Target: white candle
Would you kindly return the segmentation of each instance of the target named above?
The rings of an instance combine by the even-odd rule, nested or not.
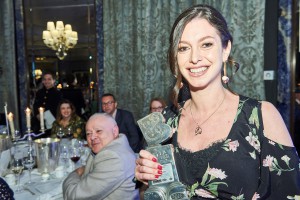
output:
[[[8,117],[8,119],[11,131],[11,135],[14,136],[15,128],[14,127],[13,114],[10,112],[7,117]]]
[[[31,127],[31,117],[30,113],[31,115],[31,110],[27,107],[25,111],[26,115],[26,123],[27,129],[30,129]]]
[[[44,127],[44,108],[42,107],[39,108],[40,122],[41,130],[42,130],[46,129]]]

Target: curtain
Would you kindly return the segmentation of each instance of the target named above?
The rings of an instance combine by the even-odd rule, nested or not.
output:
[[[169,36],[172,25],[178,15],[185,9],[193,5],[201,3],[212,5],[224,15],[227,21],[234,39],[233,46],[232,57],[240,63],[240,70],[234,77],[230,87],[238,93],[259,99],[265,99],[264,88],[263,74],[264,18],[265,1],[255,1],[233,0],[228,1],[216,0],[126,0],[122,1],[116,0],[103,0],[103,28],[104,56],[103,91],[112,93],[117,97],[118,107],[133,111],[136,120],[146,115],[149,111],[149,102],[152,97],[163,97],[168,103],[169,95],[174,80],[168,67],[167,58],[167,51],[169,43]]]
[[[278,109],[284,120],[288,128],[290,128],[290,124],[291,94],[294,91],[290,91],[292,79],[291,74],[292,63],[291,62],[293,56],[292,45],[292,38],[293,28],[291,18],[292,20],[292,10],[293,0],[279,0],[279,7],[281,11],[281,15],[279,16],[278,27],[278,59],[277,57],[278,63],[278,71],[276,75],[278,76],[278,86],[277,84],[278,92],[277,104]]]
[[[14,9],[14,2],[10,0],[2,0],[0,3],[0,48],[0,97],[0,113],[4,113],[4,106],[7,102],[7,111],[12,112],[14,116],[15,128],[19,129],[19,116],[18,109],[17,80],[16,57],[15,40]]]

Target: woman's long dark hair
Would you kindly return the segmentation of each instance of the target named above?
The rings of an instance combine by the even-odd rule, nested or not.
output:
[[[229,41],[234,42],[228,28],[226,21],[219,11],[212,7],[208,5],[204,5],[200,4],[201,5],[196,5],[187,9],[181,14],[179,16],[174,23],[172,29],[169,40],[170,44],[169,48],[168,53],[169,66],[172,73],[176,78],[176,80],[171,96],[172,101],[174,106],[178,108],[178,102],[186,100],[190,98],[190,94],[188,86],[182,75],[179,70],[177,59],[178,45],[185,27],[190,21],[196,18],[206,19],[217,31],[221,39],[222,44],[223,48],[227,47]],[[229,56],[228,60],[232,60]]]

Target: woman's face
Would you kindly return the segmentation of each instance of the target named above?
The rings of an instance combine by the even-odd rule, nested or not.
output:
[[[187,80],[190,86],[190,89],[201,89],[206,87],[212,83],[216,83],[221,84],[221,71],[222,63],[227,60],[228,56],[230,52],[231,46],[230,41],[225,50],[223,49],[221,39],[216,29],[205,19],[195,18],[185,26],[183,33],[179,42],[178,49],[177,58],[179,69],[184,78]]]
[[[153,102],[152,100],[151,107],[151,113],[154,112],[161,112],[163,110],[163,106],[160,101],[158,101],[154,100]]]
[[[62,103],[64,104],[61,104],[60,109],[61,114],[63,118],[70,118],[72,113],[72,110],[70,104],[66,103]]]

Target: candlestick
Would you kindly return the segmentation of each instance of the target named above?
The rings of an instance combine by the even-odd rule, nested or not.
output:
[[[43,132],[45,130],[44,125],[44,108],[42,107],[39,108],[40,121],[41,131]]]
[[[10,112],[7,117],[9,122],[11,133],[12,138],[14,138],[14,133],[15,131],[13,119],[13,114]]]
[[[31,115],[31,110],[27,107],[25,111],[26,115],[26,125],[28,130],[30,130],[31,126],[31,118],[30,113]]]

